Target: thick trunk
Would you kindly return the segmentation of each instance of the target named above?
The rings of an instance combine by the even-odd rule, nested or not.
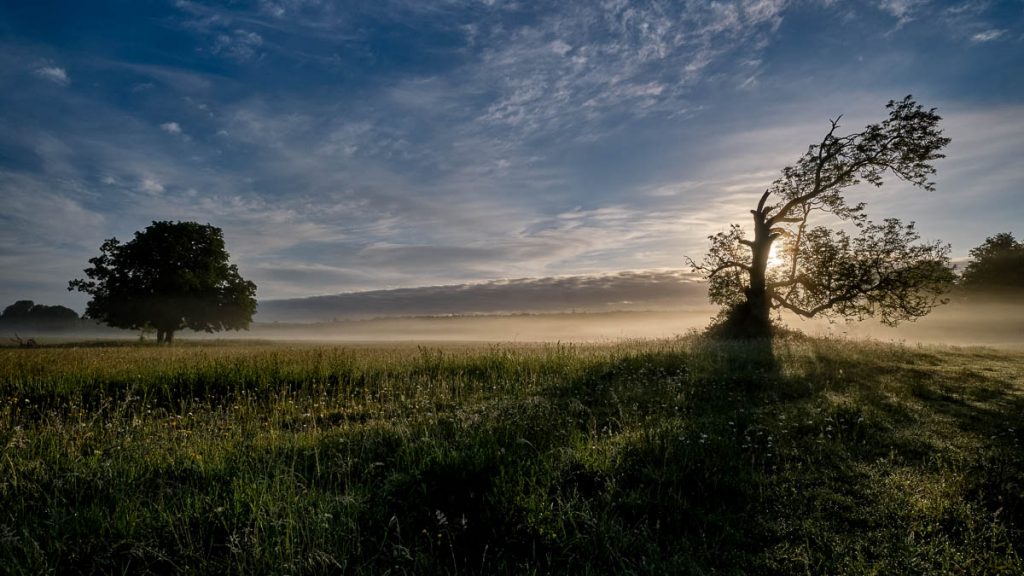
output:
[[[174,334],[174,330],[168,330],[166,331],[164,343],[169,344],[173,343]]]
[[[156,331],[157,335],[156,338],[158,344],[172,344],[175,330],[166,328],[157,328]]]
[[[750,281],[745,293],[746,300],[730,310],[722,329],[722,334],[732,338],[771,338],[771,320],[770,315],[771,305],[766,276],[771,247],[774,240],[764,214],[759,211],[754,211],[755,234],[750,246],[752,253],[752,259],[749,274]]]
[[[755,234],[751,248],[752,252],[752,264],[750,274],[750,285],[746,295],[749,308],[751,327],[757,334],[769,335],[770,327],[770,303],[768,294],[766,272],[772,244],[774,239],[771,235],[769,226],[765,221],[765,216],[759,212],[754,212]]]
[[[163,329],[157,328],[156,331],[156,341],[159,345],[164,343],[165,336],[165,332]]]

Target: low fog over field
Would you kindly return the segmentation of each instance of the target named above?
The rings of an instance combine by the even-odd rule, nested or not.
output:
[[[608,341],[632,338],[662,338],[706,328],[718,310],[707,301],[706,285],[683,271],[646,271],[603,275],[509,280],[484,283],[351,293],[311,298],[262,302],[253,329],[244,336],[257,338],[362,341]],[[892,329],[872,320],[851,323],[783,316],[785,324],[808,334],[914,342],[971,345],[1024,345],[1024,304],[956,299],[921,319]]]
[[[210,334],[184,331],[182,338],[301,340],[348,342],[438,342],[447,341],[506,342],[603,342],[641,338],[667,338],[706,328],[719,310],[707,300],[706,284],[681,271],[635,271],[612,274],[505,280],[470,284],[357,292],[300,299],[261,301],[251,330]],[[894,329],[874,321],[830,323],[822,319],[806,320],[789,314],[782,317],[786,325],[810,335],[964,345],[1024,346],[1024,303],[957,298],[916,322],[905,323]],[[21,338],[36,337],[41,342],[90,338],[136,338],[138,333],[82,323],[83,328],[73,331],[20,331]],[[14,336],[13,332],[2,335],[5,341]]]
[[[494,315],[430,316],[339,321],[311,324],[256,324],[249,333],[236,333],[244,337],[352,341],[508,341],[512,342],[555,341],[610,341],[635,338],[663,338],[705,328],[717,310],[709,306],[703,309],[680,310]],[[1024,347],[1024,305],[989,303],[974,304],[959,302],[939,308],[923,319],[891,328],[870,320],[860,323],[830,322],[784,317],[787,326],[809,334],[930,344],[974,345]],[[217,336],[234,338],[235,333]]]
[[[904,341],[908,343],[943,344],[966,346],[974,345],[1024,347],[1024,303],[978,302],[955,300],[948,304],[937,308],[930,314],[914,322],[903,323],[896,327],[888,327],[870,319],[863,322],[840,322],[831,324],[823,320],[804,320],[783,316],[787,325],[811,335],[829,335],[853,338],[869,338],[887,341]]]
[[[365,340],[578,341],[594,341],[644,337],[667,337],[707,325],[715,310],[707,302],[705,283],[682,271],[645,271],[600,275],[515,279],[470,284],[359,292],[309,298],[261,302],[251,334],[258,337]]]

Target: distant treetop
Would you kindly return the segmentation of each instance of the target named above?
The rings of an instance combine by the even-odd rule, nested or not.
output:
[[[966,266],[960,278],[960,285],[966,291],[974,293],[985,293],[994,295],[1019,294],[1024,292],[1024,242],[1016,241],[1012,233],[998,233],[988,238],[979,246],[969,251],[971,259]]]
[[[74,325],[79,319],[78,313],[66,307],[57,305],[53,306],[36,304],[31,300],[20,300],[6,307],[0,315],[0,322],[9,325],[14,325],[28,327],[64,327]]]

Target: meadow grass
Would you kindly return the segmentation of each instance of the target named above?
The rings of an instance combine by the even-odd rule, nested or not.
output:
[[[661,574],[1011,574],[1024,572],[1024,352],[961,348],[918,348],[888,343],[786,337],[769,344],[724,343],[693,336],[671,340],[582,345],[389,345],[375,346],[208,342],[170,347],[107,344],[0,351],[0,572],[14,574],[71,573],[294,574],[572,573]]]

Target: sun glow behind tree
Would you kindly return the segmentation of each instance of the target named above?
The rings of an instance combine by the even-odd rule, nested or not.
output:
[[[925,109],[910,96],[887,103],[888,118],[857,133],[838,135],[839,119],[833,120],[829,131],[764,191],[752,213],[754,237],[748,238],[743,227],[733,223],[727,231],[710,236],[711,248],[700,264],[690,260],[693,269],[707,277],[711,301],[724,307],[719,329],[726,336],[765,338],[772,334],[772,312],[788,311],[806,318],[818,316],[858,319],[876,317],[890,326],[926,315],[939,301],[954,279],[947,244],[921,242],[914,223],[905,224],[892,217],[877,223],[867,220],[864,203],[850,204],[843,191],[862,182],[881,187],[884,176],[893,176],[928,191],[934,191],[932,162],[945,156],[940,152],[950,141],[939,127],[940,116],[932,109]],[[831,221],[833,226],[813,225],[819,220]],[[847,224],[849,231],[835,226],[836,222]]]

